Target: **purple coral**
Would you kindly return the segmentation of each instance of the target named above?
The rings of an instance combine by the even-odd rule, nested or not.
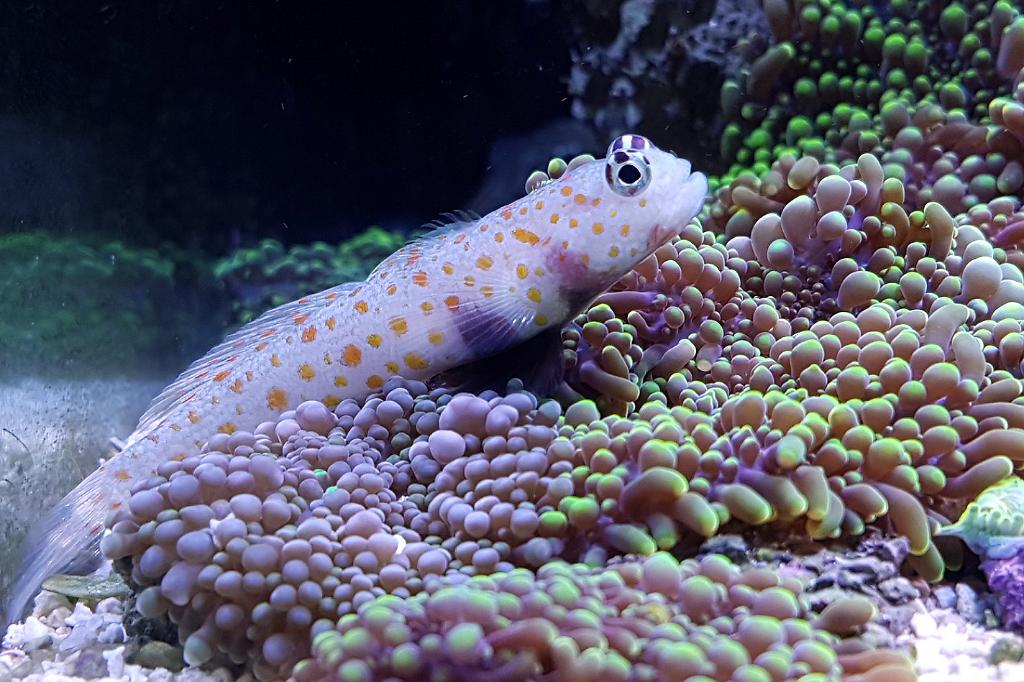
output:
[[[1024,630],[1024,547],[1020,547],[1011,557],[987,559],[982,564],[982,568],[988,579],[989,587],[996,596],[1001,614],[1002,621],[1005,626],[1019,630]]]

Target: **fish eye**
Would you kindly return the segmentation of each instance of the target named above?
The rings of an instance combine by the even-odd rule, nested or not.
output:
[[[627,163],[619,168],[617,175],[618,175],[618,180],[625,185],[631,185],[635,184],[641,180],[642,174],[633,163]]]
[[[649,185],[651,178],[650,164],[646,157],[639,151],[628,151],[618,150],[610,153],[607,159],[605,170],[606,181],[610,188],[618,194],[627,197],[632,197],[638,195]]]

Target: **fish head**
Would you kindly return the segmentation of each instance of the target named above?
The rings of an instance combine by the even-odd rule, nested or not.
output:
[[[551,264],[562,273],[564,289],[598,294],[630,271],[641,261],[680,232],[701,209],[707,196],[708,184],[704,174],[693,171],[690,162],[658,147],[641,135],[623,135],[612,141],[604,158],[595,159],[575,167],[556,183],[565,200],[566,214],[559,222],[555,251]]]

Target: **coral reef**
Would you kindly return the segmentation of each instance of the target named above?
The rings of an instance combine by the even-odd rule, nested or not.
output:
[[[580,401],[566,410],[521,391],[457,395],[394,378],[364,404],[347,399],[332,410],[310,401],[249,433],[214,435],[201,456],[164,463],[154,478],[137,487],[127,507],[115,515],[103,549],[111,558],[129,558],[130,579],[141,588],[137,606],[146,617],[167,614],[178,624],[187,662],[198,665],[222,651],[238,662],[254,657],[258,674],[272,678],[292,671],[298,679],[355,679],[412,678],[429,667],[466,680],[472,672],[499,671],[509,679],[527,679],[543,670],[556,670],[563,680],[596,674],[654,680],[677,669],[676,676],[738,674],[740,679],[786,678],[815,672],[831,678],[842,672],[856,679],[913,679],[907,660],[896,652],[874,652],[854,636],[876,611],[867,600],[842,599],[816,614],[801,600],[802,580],[772,571],[739,568],[718,554],[681,562],[666,552],[683,534],[698,535],[669,513],[706,533],[727,516],[726,507],[687,491],[686,478],[667,462],[659,440],[683,429],[682,413],[664,409],[633,420],[600,416],[593,401]]]
[[[748,57],[748,65],[722,84],[721,111],[727,123],[721,138],[723,159],[734,164],[730,176],[752,167],[759,174],[785,153],[808,154],[823,162],[843,161],[866,151],[880,155],[886,137],[893,136],[922,110],[935,112],[931,105],[941,105],[953,121],[997,121],[988,104],[995,98],[1011,94],[1011,84],[1022,64],[1024,33],[1016,8],[1009,2],[938,3],[921,0],[887,3],[767,0],[764,5],[774,41],[770,44],[754,35],[735,48]],[[1001,173],[994,168],[972,172],[993,176],[977,183],[984,192]],[[913,151],[908,132],[896,147]],[[1016,188],[999,187],[999,193],[1014,192]]]
[[[239,249],[213,266],[213,276],[231,295],[234,318],[242,323],[250,321],[263,311],[312,293],[318,292],[343,282],[362,280],[378,262],[398,249],[407,241],[408,236],[401,232],[385,230],[379,227],[371,227],[333,246],[321,241],[286,248],[276,240],[264,239],[256,247]]]
[[[687,117],[682,89],[697,40],[730,76],[721,87],[722,155],[731,166],[716,182],[706,212],[589,306],[562,335],[567,380],[556,400],[541,401],[514,383],[506,393],[456,394],[394,377],[366,401],[306,402],[249,432],[213,435],[201,455],[164,463],[110,519],[104,549],[139,589],[138,608],[146,617],[168,616],[178,627],[187,663],[252,660],[257,677],[314,680],[533,678],[550,672],[562,679],[915,679],[909,659],[868,636],[877,608],[868,600],[815,598],[801,572],[738,564],[700,545],[734,531],[802,543],[851,542],[880,531],[901,543],[881,591],[897,602],[911,599],[913,584],[895,570],[933,582],[964,564],[963,543],[979,553],[1008,625],[1020,626],[1024,553],[1018,551],[1019,515],[992,513],[1024,464],[1024,214],[1018,194],[1024,184],[1024,19],[1005,1],[946,5],[914,0],[890,3],[766,0],[763,5],[774,43],[751,35],[726,61],[707,35],[666,31],[666,25],[695,27],[699,18],[664,20],[658,3],[588,3],[598,50],[579,56],[572,86],[577,112],[606,128]],[[354,259],[322,244],[288,255],[271,241],[222,265],[218,273],[243,298],[240,314],[350,278],[337,273],[394,250],[382,232],[362,242],[370,251]],[[526,183],[534,189],[575,164],[555,160]],[[275,291],[270,283],[284,274],[291,289]],[[743,5],[720,2],[719,15]]]

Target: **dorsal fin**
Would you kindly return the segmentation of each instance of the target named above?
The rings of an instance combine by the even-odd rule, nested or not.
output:
[[[411,239],[403,247],[386,258],[377,265],[367,278],[369,280],[382,271],[390,270],[412,257],[424,254],[444,244],[449,236],[464,230],[480,220],[480,216],[470,211],[460,211],[444,213],[441,217],[424,225],[421,229],[429,231]]]
[[[191,364],[155,398],[140,419],[134,433],[128,440],[128,444],[147,433],[178,406],[186,396],[196,389],[204,372],[210,367],[219,363],[232,355],[241,353],[260,342],[263,332],[292,320],[296,314],[311,313],[347,293],[364,282],[348,282],[268,310],[256,319],[228,335],[224,340]]]
[[[457,210],[445,213],[440,216],[440,217],[421,226],[420,230],[427,230],[427,231],[409,242],[410,243],[460,229],[466,224],[472,223],[479,220],[481,216],[472,211],[466,210]]]

